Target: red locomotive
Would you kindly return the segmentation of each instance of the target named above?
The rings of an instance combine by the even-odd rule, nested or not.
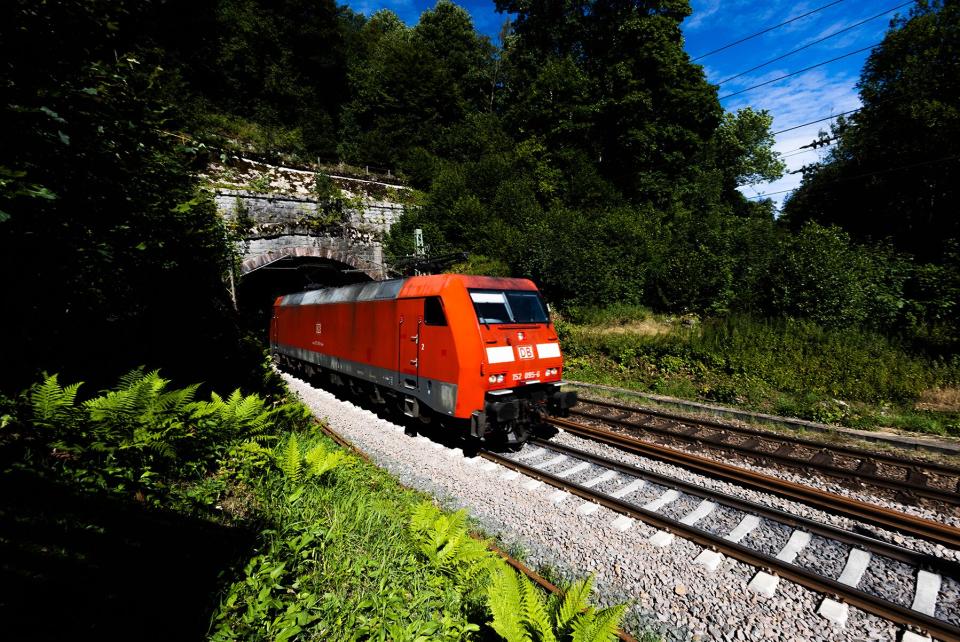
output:
[[[446,418],[446,423],[462,423],[475,438],[500,438],[509,443],[520,443],[544,413],[562,415],[576,402],[575,392],[561,392],[562,357],[557,335],[536,286],[530,280],[446,274],[366,283],[285,295],[275,301],[270,333],[271,351],[277,363],[310,376],[325,373],[335,385],[348,385],[380,404],[392,399],[406,415],[428,421],[434,417]]]

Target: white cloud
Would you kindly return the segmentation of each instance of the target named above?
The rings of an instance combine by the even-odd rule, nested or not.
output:
[[[778,131],[858,108],[861,103],[855,87],[858,75],[850,71],[839,74],[831,74],[823,70],[815,70],[750,92],[731,100],[726,106],[731,112],[746,106],[767,109],[774,117],[772,131]],[[783,154],[790,153],[816,139],[820,130],[829,131],[831,120],[804,126],[777,136],[774,150]],[[801,174],[786,174],[781,179],[768,183],[742,187],[741,192],[748,196],[794,189],[801,183]],[[818,160],[826,151],[822,150],[792,155],[784,160],[787,165],[787,173],[798,170],[804,165]],[[788,193],[771,195],[777,206],[781,206]]]
[[[702,27],[715,14],[721,9],[721,0],[702,0],[702,2],[693,2],[693,13],[683,26],[687,30],[696,30]]]

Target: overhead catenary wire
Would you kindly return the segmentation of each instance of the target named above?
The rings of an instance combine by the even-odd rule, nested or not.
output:
[[[904,97],[905,94],[897,91],[882,98],[876,99],[871,101],[870,105],[863,106],[814,120],[771,132],[770,136],[774,136],[799,129],[814,124],[835,119],[841,116],[845,116],[857,113],[864,110],[864,108],[874,106]]]
[[[840,139],[838,137],[831,137],[827,138],[819,138],[797,148],[783,152],[783,154],[790,155],[794,152],[809,151],[821,147],[830,146]]]
[[[713,50],[692,59],[692,61],[696,61],[747,41],[764,34],[818,12],[835,5],[839,4],[845,0],[834,0],[834,1],[805,13],[777,24]]]
[[[807,154],[818,150],[818,148],[825,148],[833,146],[835,143],[826,143],[828,144],[816,147],[808,146],[804,146],[800,148],[786,152],[780,153],[780,159],[785,159],[800,155]]]
[[[889,168],[838,179],[817,185],[810,186],[813,189],[819,189],[828,186],[881,174],[942,162],[960,159],[960,154],[950,156]],[[766,198],[770,196],[796,191],[798,187],[746,197],[749,200]]]
[[[814,124],[837,118],[841,116],[849,115],[861,111],[862,108],[857,108],[833,115],[786,128],[776,131],[770,133],[773,136],[781,134]]]
[[[779,81],[811,70],[819,67],[863,52],[872,49],[881,43],[875,43],[871,45],[833,58],[801,69],[758,84],[746,88],[720,97],[719,100],[723,100]]]
[[[863,25],[864,24],[898,9],[914,4],[915,0],[910,0],[846,27],[838,30],[770,60],[729,77],[717,83],[718,86],[757,70],[832,38]]]

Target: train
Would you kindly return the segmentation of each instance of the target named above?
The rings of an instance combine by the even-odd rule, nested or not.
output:
[[[377,404],[390,404],[406,417],[458,427],[479,440],[521,444],[546,416],[565,416],[576,403],[576,392],[562,390],[563,358],[558,338],[547,307],[533,281],[524,279],[440,273],[286,294],[275,299],[269,333],[270,353],[280,368],[345,387]]]

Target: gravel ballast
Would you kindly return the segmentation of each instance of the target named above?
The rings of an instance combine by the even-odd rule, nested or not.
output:
[[[291,376],[282,376],[312,411],[406,485],[431,493],[449,508],[466,507],[490,534],[497,534],[507,544],[528,551],[524,558],[531,567],[550,567],[569,581],[590,572],[596,573],[598,600],[604,604],[626,601],[632,603],[626,623],[635,635],[650,629],[670,640],[896,640],[899,627],[851,607],[846,625],[840,629],[815,613],[823,597],[783,579],[772,598],[765,598],[746,589],[757,570],[727,557],[715,573],[692,563],[703,549],[679,537],[662,549],[647,541],[656,529],[635,520],[623,531],[611,524],[620,515],[602,507],[583,513],[584,500],[544,484],[533,485],[529,478],[482,459],[463,456],[462,452],[404,432],[403,428]],[[849,528],[849,519],[823,515],[809,507],[709,479],[684,470],[560,433],[553,440],[686,481],[712,488],[824,522]],[[734,516],[719,508],[703,519],[701,526],[719,530],[728,529]],[[907,546],[937,555],[939,547],[891,534],[880,533]],[[584,481],[602,472],[593,466],[570,478]],[[568,469],[577,462],[569,460],[549,468],[555,472]],[[599,488],[622,486],[624,477],[602,483]],[[696,503],[684,498],[676,509],[690,510]],[[541,454],[525,464],[549,460]],[[526,446],[516,456],[522,456],[534,447]],[[838,561],[831,559],[825,564],[834,569]],[[646,488],[636,494],[646,496],[652,489]],[[951,583],[945,593],[957,590]]]

